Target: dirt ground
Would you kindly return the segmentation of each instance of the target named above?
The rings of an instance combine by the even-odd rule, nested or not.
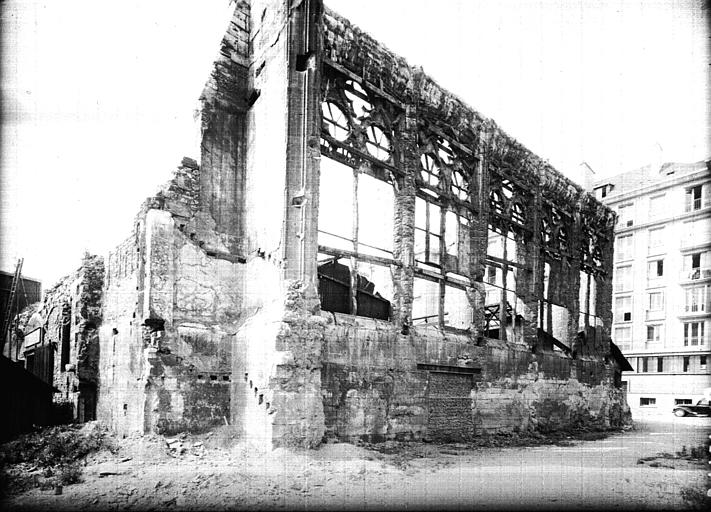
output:
[[[81,483],[64,486],[60,496],[52,489],[33,488],[22,494],[11,497],[2,504],[10,509],[55,510],[325,509],[527,509],[688,509],[695,503],[683,497],[706,492],[708,463],[674,454],[680,450],[702,445],[711,431],[711,420],[704,418],[685,418],[686,422],[638,423],[635,429],[606,436],[581,436],[590,440],[560,438],[552,445],[482,447],[460,444],[438,445],[421,443],[366,445],[328,443],[313,451],[278,449],[267,454],[235,440],[228,426],[206,435],[164,440],[160,435],[123,439],[117,452],[104,451],[91,455],[86,462]]]

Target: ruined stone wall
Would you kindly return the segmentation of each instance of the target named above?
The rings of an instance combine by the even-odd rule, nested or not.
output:
[[[493,341],[486,346],[478,346],[466,336],[442,333],[435,329],[412,329],[408,335],[403,335],[387,322],[338,314],[322,313],[326,324],[322,376],[327,436],[348,440],[361,438],[371,440],[399,439],[464,440],[490,433],[556,430],[578,426],[597,427],[619,426],[624,423],[626,414],[622,392],[612,386],[614,364],[598,360],[572,360],[559,353],[534,355],[524,347]]]
[[[54,421],[62,422],[94,420],[96,415],[96,401],[99,376],[99,350],[98,329],[101,324],[101,307],[104,278],[104,258],[86,253],[79,269],[61,280],[45,292],[42,302],[33,305],[20,315],[19,332],[14,334],[13,347],[20,343],[19,350],[12,349],[32,372],[44,378],[58,390],[53,394],[54,409]],[[30,341],[25,336],[39,328]],[[52,365],[44,369],[43,365]]]
[[[337,123],[324,116],[322,155],[358,169],[365,164],[391,174],[395,195],[394,260],[391,264],[395,292],[392,323],[327,312],[322,377],[327,433],[342,438],[365,436],[376,438],[403,436],[442,438],[500,431],[565,428],[584,424],[604,426],[618,425],[630,418],[623,394],[613,385],[617,364],[610,359],[611,280],[614,214],[543,160],[437,83],[329,9],[323,13],[322,98],[350,118],[341,122],[351,134],[337,138]],[[470,279],[465,291],[474,311],[472,325],[460,333],[444,327],[442,308],[433,328],[412,327],[413,276],[421,275],[412,255],[415,190],[423,187],[421,155],[441,151],[445,140],[449,159],[460,160],[440,173],[437,185],[426,193],[446,197],[441,204],[456,211],[458,200],[447,195],[455,170],[464,169],[471,196],[468,252],[460,255],[456,271]],[[498,340],[485,338],[482,329],[485,267],[490,264],[516,271],[515,300],[521,304],[519,325],[500,330]],[[381,163],[369,156],[359,137],[361,120],[354,117],[340,88],[352,99],[355,82],[370,104],[369,121],[391,135],[392,156]],[[596,317],[582,319],[580,298],[581,272],[590,274],[595,282]],[[513,238],[517,257],[493,257],[487,253],[487,234],[493,231]],[[446,272],[440,272],[440,283],[447,282]],[[560,345],[555,351],[551,337]]]
[[[201,147],[200,164],[203,171],[200,175],[199,197],[202,210],[214,220],[216,231],[230,251],[235,254],[243,252],[242,228],[239,221],[244,210],[244,177],[243,168],[246,155],[246,113],[252,92],[249,88],[250,42],[251,10],[248,2],[240,1],[235,4],[235,10],[224,37],[211,74],[200,98]]]
[[[140,343],[141,326],[142,321],[140,305],[143,291],[141,275],[144,267],[142,256],[143,244],[138,243],[142,240],[142,224],[138,223],[134,228],[133,233],[113,250],[107,256],[106,278],[103,302],[103,321],[99,332],[100,348],[100,379],[97,417],[100,422],[111,426],[120,436],[142,431],[145,394],[145,390],[140,379],[145,364]]]
[[[231,337],[240,307],[239,289],[241,280],[239,258],[230,253],[229,240],[221,234],[212,215],[201,207],[201,171],[194,160],[185,157],[171,179],[157,194],[146,201],[137,216],[133,234],[110,255],[104,310],[104,327],[101,333],[103,359],[100,418],[122,434],[150,431],[169,434],[182,431],[202,431],[217,424],[223,424],[229,415],[229,392],[231,380]]]
[[[116,258],[111,260],[101,343],[116,365],[102,412],[119,431],[201,431],[229,418],[245,438],[261,445],[318,445],[326,432],[340,438],[406,436],[441,438],[481,434],[489,431],[556,428],[577,424],[582,418],[601,425],[613,423],[620,400],[609,384],[613,369],[603,358],[609,351],[609,310],[599,314],[607,336],[595,337],[574,359],[539,343],[539,330],[553,331],[553,305],[568,308],[567,320],[555,331],[569,346],[579,329],[579,269],[584,268],[598,279],[598,305],[609,308],[610,261],[604,250],[606,238],[612,239],[611,213],[542,160],[449,92],[315,0],[258,0],[238,2],[211,76],[201,97],[202,135],[200,163],[185,158],[171,182],[141,207],[132,237],[116,253],[136,262],[129,273],[114,269]],[[393,258],[379,261],[392,272],[394,294],[389,323],[321,312],[317,269],[320,160],[329,157],[394,187]],[[453,162],[443,167],[442,183],[453,184],[455,171],[466,174],[470,198],[445,198],[445,208],[455,203],[461,248],[428,277],[439,285],[439,314],[433,328],[413,327],[414,280],[427,275],[415,261],[416,193],[422,200],[421,156],[442,148],[446,139]],[[516,258],[499,258],[498,267],[518,271],[515,291],[523,305],[524,323],[500,329],[500,341],[483,336],[484,271],[494,260],[487,254],[488,230],[515,234]],[[324,144],[321,102],[343,84],[371,100],[373,108],[340,146]],[[445,290],[452,289],[449,273],[458,273],[457,292],[469,302],[472,323],[445,329]],[[372,127],[385,127],[392,138],[384,158],[373,157]],[[527,207],[518,220],[514,218],[514,201]],[[547,297],[543,285],[546,263],[550,267]],[[509,189],[514,199],[493,199]],[[345,254],[357,268],[357,254]]]

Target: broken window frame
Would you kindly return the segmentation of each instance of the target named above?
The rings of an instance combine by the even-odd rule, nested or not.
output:
[[[575,227],[573,218],[561,209],[554,206],[547,202],[543,202],[541,214],[541,235],[540,242],[544,253],[544,257],[556,260],[560,260],[563,258],[569,259],[573,256],[570,250],[570,243],[569,234],[574,231]],[[598,267],[602,266],[599,255],[596,252],[595,244],[589,244],[588,251],[588,260],[593,265]]]
[[[499,324],[497,339],[507,340],[507,332],[508,318],[511,317],[511,330],[515,335],[518,316],[518,296],[516,292],[517,272],[521,265],[505,251],[509,241],[513,242],[516,250],[520,244],[527,244],[534,238],[531,223],[534,216],[530,209],[534,207],[534,198],[531,189],[503,169],[491,159],[487,163],[489,179],[488,187],[489,193],[489,212],[487,238],[488,243],[492,233],[502,237],[504,250],[501,257],[490,254],[487,245],[486,264],[497,269],[495,274],[501,273],[501,283],[486,283],[485,288],[490,292],[492,286],[501,289],[499,305],[485,305],[484,325],[481,326],[485,336],[489,337],[493,334],[491,330],[492,322]],[[528,319],[528,321],[538,322],[538,314],[535,319]],[[504,328],[500,328],[503,322]],[[513,286],[509,285],[512,280]]]
[[[507,340],[508,336],[507,328],[509,317],[511,318],[511,330],[515,335],[518,317],[525,321],[519,313],[518,303],[519,299],[515,289],[518,277],[518,270],[521,266],[507,251],[510,242],[516,250],[521,239],[509,231],[503,231],[501,225],[495,226],[489,223],[487,233],[487,244],[486,261],[487,269],[494,269],[493,280],[491,274],[484,286],[487,294],[495,288],[500,290],[498,304],[493,304],[485,301],[482,331],[486,337],[492,337],[496,339]],[[501,243],[503,253],[499,256],[490,253],[489,248],[492,240],[491,233],[495,233]],[[493,337],[492,330],[492,325],[498,325],[498,333]],[[501,328],[502,322],[502,311],[505,311],[504,328]],[[499,282],[498,276],[502,276]]]
[[[322,94],[321,150],[322,154],[353,167],[357,167],[367,161],[373,166],[385,169],[399,175],[403,174],[395,167],[397,144],[391,121],[399,114],[391,102],[385,101],[359,81],[332,68],[325,67]],[[340,116],[333,116],[334,110],[345,117],[345,127]],[[346,132],[345,138],[338,135]]]
[[[437,316],[438,320],[437,325],[442,329],[467,330],[470,328],[460,328],[447,325],[446,296],[446,288],[450,286],[464,290],[472,284],[468,274],[468,269],[462,269],[458,261],[460,237],[459,230],[465,225],[471,237],[471,222],[468,218],[445,207],[435,198],[418,190],[416,194],[416,210],[415,217],[418,218],[418,208],[423,205],[425,209],[425,225],[421,226],[416,219],[414,227],[415,235],[415,248],[419,247],[417,239],[425,239],[424,258],[416,258],[415,277],[424,279],[439,283],[440,289],[440,304]],[[455,232],[452,236],[447,230],[447,216],[455,218]],[[452,237],[456,240],[453,255],[448,248],[447,242]],[[424,323],[430,323],[428,319],[413,317],[413,325],[424,319]],[[438,210],[439,214],[431,214],[434,207]],[[436,240],[436,247],[432,247],[432,240]],[[471,315],[473,320],[473,310]]]
[[[468,240],[472,235],[472,219],[475,212],[472,199],[471,188],[476,162],[466,156],[459,145],[441,134],[438,130],[433,131],[423,126],[418,134],[419,160],[420,165],[415,177],[416,186],[415,239],[416,255],[424,238],[424,258],[416,258],[415,277],[439,283],[440,297],[437,318],[437,325],[444,330],[468,331],[472,322],[465,328],[447,325],[447,286],[464,290],[471,285],[469,268],[463,268],[460,259],[461,228],[468,230]],[[469,303],[464,307],[470,310],[470,320],[473,320],[473,309]],[[421,207],[425,209],[423,226],[419,212]],[[423,320],[413,315],[413,325]],[[435,208],[439,210],[439,215],[431,213]]]
[[[360,317],[357,307],[358,294],[364,292],[356,285],[363,279],[358,270],[358,261],[381,266],[385,268],[395,265],[401,266],[392,256],[392,248],[381,248],[365,243],[361,240],[360,220],[358,210],[358,184],[360,177],[364,174],[393,186],[393,183],[382,174],[374,173],[365,166],[355,168],[334,159],[335,162],[340,164],[352,172],[353,185],[351,189],[354,208],[353,216],[351,220],[351,238],[346,238],[340,235],[327,232],[317,228],[317,233],[332,236],[343,239],[351,244],[351,248],[347,249],[328,246],[318,243],[318,253],[339,259],[344,258],[349,258],[350,262],[349,266],[351,275],[349,290],[352,306],[349,313]],[[391,256],[386,257],[363,253],[360,249],[362,245]],[[388,320],[393,315],[389,314]]]
[[[367,285],[376,283],[367,278],[360,273],[357,258],[354,265],[354,258],[346,256],[332,256],[320,251],[318,264],[319,269],[318,276],[319,284],[318,289],[322,310],[388,321],[392,318],[392,301],[382,296],[379,289],[369,290]],[[326,300],[326,288],[323,284],[323,280],[333,283],[337,286],[345,287],[349,291],[344,295],[346,307],[341,307],[336,303]],[[347,260],[349,265],[344,265],[349,269],[347,282],[319,270],[325,265],[332,263],[336,265],[343,265],[338,261],[343,259]],[[384,303],[387,303],[386,310],[383,310]],[[319,259],[325,255],[325,260]],[[359,263],[368,263],[363,260]],[[382,265],[383,269],[388,268]],[[367,308],[368,312],[364,313]]]
[[[341,249],[318,244],[318,253],[337,258],[349,258],[351,278],[350,292],[353,306],[351,314],[358,315],[357,298],[359,291],[353,284],[359,282],[358,261],[385,267],[400,266],[392,257],[392,246],[388,249],[375,247],[360,240],[357,205],[358,183],[360,174],[365,174],[394,186],[395,177],[404,175],[395,166],[397,146],[391,120],[399,113],[396,106],[381,97],[359,79],[331,66],[325,66],[322,94],[321,155],[353,169],[353,202],[355,210],[352,229],[352,239],[345,239],[352,243],[352,249]],[[390,255],[386,257],[365,254],[359,250],[362,245]],[[334,111],[340,113],[344,119],[333,115]],[[339,238],[345,237],[330,234]]]
[[[533,216],[530,210],[533,206],[533,196],[529,189],[510,176],[506,176],[498,167],[489,162],[489,223],[500,231],[511,231],[516,238],[526,243],[533,238],[533,234],[530,223]]]
[[[584,290],[584,298],[580,301],[579,308],[579,312],[582,322],[579,321],[579,329],[583,330],[588,334],[592,326],[592,336],[597,337],[598,335],[597,327],[603,324],[602,320],[597,313],[597,304],[598,274],[592,271],[588,268],[581,268],[580,273],[580,284],[579,293]],[[587,341],[596,341],[594,339]]]

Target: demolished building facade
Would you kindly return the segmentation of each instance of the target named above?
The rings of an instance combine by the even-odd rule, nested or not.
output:
[[[26,307],[16,318],[13,331],[9,337],[8,352],[9,358],[22,366],[52,389],[52,411],[44,411],[48,422],[56,423],[92,421],[96,419],[99,378],[99,327],[101,323],[102,292],[104,284],[104,262],[101,256],[85,254],[80,267],[44,292],[42,300]]]
[[[619,384],[620,371],[627,363],[610,340],[614,213],[430,78],[316,0],[239,2],[201,100],[202,136],[200,162],[186,158],[163,190],[143,204],[130,235],[107,259],[100,341],[99,418],[121,433],[199,431],[227,422],[238,427],[244,437],[268,445],[316,445],[326,438],[465,440],[489,432],[560,429],[579,425],[616,426],[628,421],[629,411]]]

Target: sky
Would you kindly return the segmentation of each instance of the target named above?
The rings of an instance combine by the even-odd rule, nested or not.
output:
[[[198,157],[198,130],[193,113],[234,7],[228,0],[63,0],[6,0],[0,4],[2,54],[2,132],[0,159],[0,270],[13,271],[17,258],[24,257],[23,275],[42,280],[44,289],[78,267],[84,250],[103,255],[128,236],[140,204],[166,181],[183,156]],[[583,180],[578,165],[587,161],[599,179],[657,161],[692,162],[710,158],[709,8],[702,8],[702,1],[562,0],[329,0],[325,3],[432,77],[576,182]]]

